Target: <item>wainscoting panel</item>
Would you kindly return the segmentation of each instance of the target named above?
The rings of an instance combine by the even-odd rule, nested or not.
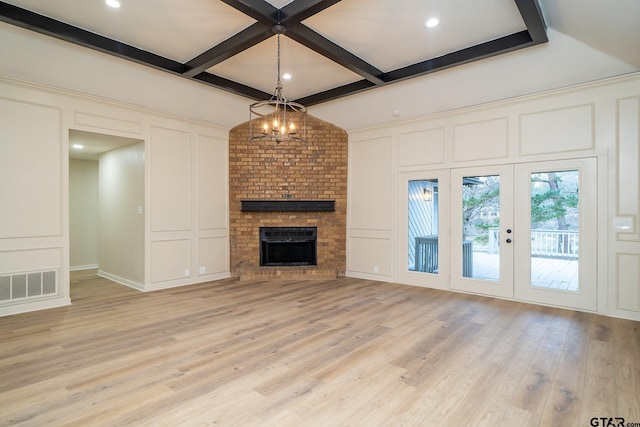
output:
[[[594,104],[589,104],[520,115],[520,155],[524,156],[595,149],[594,130]]]
[[[194,276],[196,272],[190,271],[190,260],[191,256],[190,249],[190,240],[185,239],[173,240],[155,241],[151,242],[151,282],[155,283],[186,278]]]
[[[198,187],[198,230],[210,230],[222,228],[226,228],[227,224],[227,166],[227,144],[225,140],[204,135],[198,135],[197,177]]]
[[[58,236],[62,235],[62,155],[63,151],[62,118],[62,110],[58,108],[0,98],[0,172],[3,176],[0,180],[0,238],[17,238]]]
[[[228,236],[223,236],[221,237],[216,237],[200,238],[198,241],[198,269],[195,273],[200,276],[228,272],[228,266],[229,257],[228,248]],[[204,268],[206,270],[201,272],[200,268]]]
[[[392,185],[393,181],[392,170],[392,137],[386,137],[377,139],[354,142],[350,144],[349,160],[350,164],[349,174],[350,178],[349,197],[350,208],[349,215],[349,228],[354,229],[383,230],[390,230],[392,226],[392,206],[389,202],[392,196]]]
[[[457,162],[461,162],[473,160],[494,159],[501,159],[507,157],[509,153],[507,139],[508,122],[506,118],[500,118],[498,119],[488,120],[472,123],[457,125],[453,127],[453,159]]]
[[[638,285],[640,282],[640,254],[622,253],[617,253],[617,260],[618,281],[617,286],[617,309],[640,311],[640,288]]]
[[[617,233],[617,240],[624,241],[640,241],[640,232],[638,225],[638,216],[640,212],[640,175],[639,171],[640,163],[640,97],[635,97],[618,100],[617,143],[616,151],[617,161],[617,204],[616,215],[630,217],[634,223],[633,229],[628,232]]]
[[[349,237],[349,246],[348,271],[370,275],[391,276],[392,247],[390,238],[366,237]]]
[[[435,129],[408,133],[403,133],[399,135],[399,144],[398,167],[436,164],[444,162],[444,128]]]
[[[151,180],[150,184],[151,222],[151,231],[185,231],[190,229],[190,164],[191,158],[190,133],[181,131],[151,126],[150,144],[150,168]]]

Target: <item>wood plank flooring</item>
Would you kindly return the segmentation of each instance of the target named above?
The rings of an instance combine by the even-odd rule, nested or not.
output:
[[[0,426],[386,426],[589,426],[592,417],[624,417],[626,422],[640,423],[640,323],[490,298],[356,279],[317,281],[240,281],[231,279],[145,294],[97,277],[91,271],[72,273],[72,306],[0,318]]]

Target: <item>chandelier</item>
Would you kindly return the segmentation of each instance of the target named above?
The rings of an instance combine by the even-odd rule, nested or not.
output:
[[[280,35],[287,30],[283,25],[278,24],[273,27],[273,31],[277,36],[277,81],[274,93],[270,99],[256,102],[250,105],[249,132],[249,143],[262,141],[280,143],[284,141],[291,141],[307,143],[306,132],[307,108],[301,104],[287,100],[283,92],[280,71]]]

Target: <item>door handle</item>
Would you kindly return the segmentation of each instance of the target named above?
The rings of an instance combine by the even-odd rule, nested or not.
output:
[[[508,238],[507,240],[506,238],[506,243],[512,243],[512,239]]]

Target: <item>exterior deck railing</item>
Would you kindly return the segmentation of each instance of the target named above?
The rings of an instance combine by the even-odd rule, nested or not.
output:
[[[431,235],[429,236],[421,236],[415,238],[415,271],[433,273],[438,273],[438,235]],[[465,240],[463,243],[463,277],[473,277],[473,245],[471,240]]]
[[[549,258],[574,259],[578,259],[579,253],[579,235],[578,231],[572,230],[560,230],[536,229],[531,231],[531,256]],[[498,253],[499,249],[500,235],[500,230],[497,228],[489,228],[488,253]]]

